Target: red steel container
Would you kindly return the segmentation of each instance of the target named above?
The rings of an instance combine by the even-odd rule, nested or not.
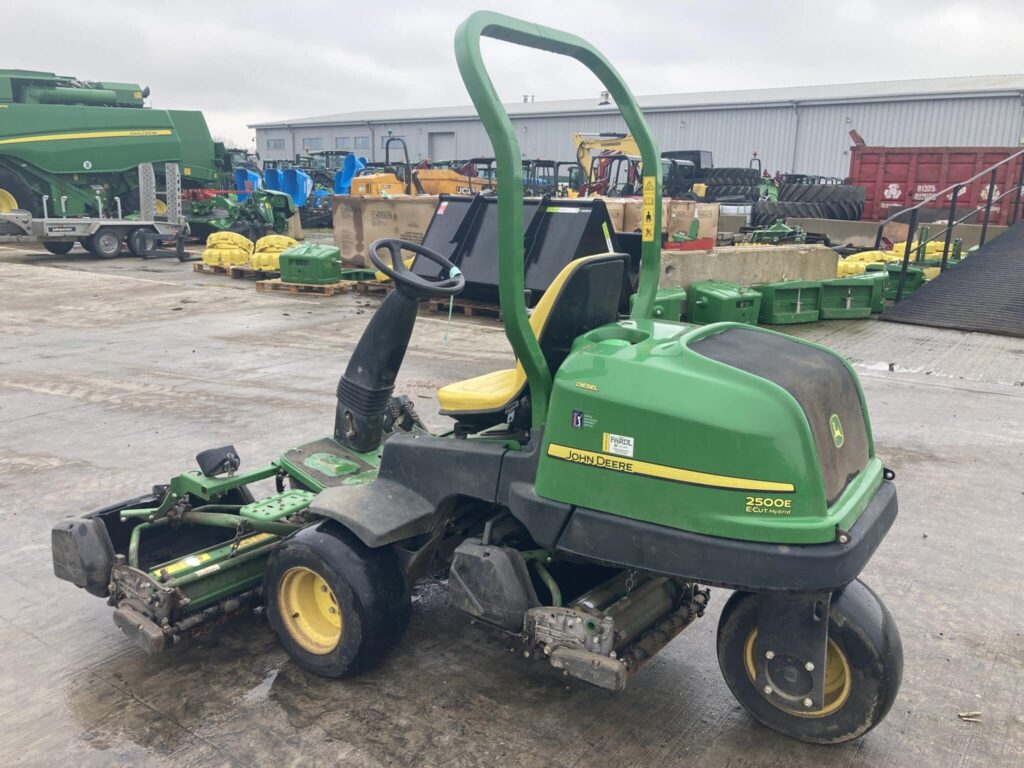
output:
[[[975,147],[888,147],[857,145],[852,147],[849,183],[865,188],[865,201],[862,220],[880,222],[900,209],[909,207],[956,182],[965,180],[1017,152],[1021,148]],[[983,206],[987,197],[990,178],[987,174],[960,190],[957,219],[973,208]],[[1018,182],[1022,157],[996,169],[996,183],[993,193],[994,199]],[[1016,198],[1015,192],[992,204],[990,221],[994,224],[1006,224]],[[951,202],[951,192],[925,205],[924,209],[937,209],[934,213],[922,211],[924,221],[945,219]]]

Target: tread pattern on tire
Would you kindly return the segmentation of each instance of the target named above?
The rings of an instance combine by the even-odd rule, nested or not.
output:
[[[727,184],[749,186],[756,186],[760,179],[760,174],[756,168],[715,167],[705,169],[703,173],[703,181],[708,184]]]
[[[777,201],[757,201],[752,216],[752,225],[757,226],[769,226],[778,220],[790,217],[797,218],[818,218],[855,221],[861,218],[863,207],[863,202],[843,201],[833,201],[823,202],[781,200]]]

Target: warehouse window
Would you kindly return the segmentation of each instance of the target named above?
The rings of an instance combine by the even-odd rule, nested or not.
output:
[[[304,150],[317,150],[322,149],[322,138],[318,137],[308,137],[302,139],[302,146]]]
[[[404,140],[404,136],[381,136],[381,147],[382,149],[386,148],[387,143],[389,139],[393,139]]]
[[[335,137],[335,149],[350,149],[352,146],[352,141],[351,137]]]
[[[275,139],[267,139],[266,146],[267,150],[283,150],[285,147],[285,140],[282,138]]]
[[[370,141],[370,137],[366,136],[357,136],[354,140],[355,149],[370,149],[371,146]]]

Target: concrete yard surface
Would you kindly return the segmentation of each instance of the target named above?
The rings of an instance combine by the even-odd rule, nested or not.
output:
[[[562,677],[547,665],[510,653],[510,641],[446,606],[442,583],[417,587],[410,630],[380,667],[348,681],[323,680],[292,664],[259,613],[229,623],[149,659],[116,629],[106,603],[52,576],[49,527],[60,518],[139,494],[191,467],[199,449],[234,443],[246,469],[269,461],[285,448],[331,431],[337,377],[379,299],[353,294],[328,299],[256,292],[251,282],[201,274],[174,260],[95,260],[76,251],[65,257],[0,247],[0,766],[446,766],[523,766],[863,768],[1024,766],[1024,340],[868,321],[831,322],[791,328],[792,332],[835,348],[854,362],[868,399],[878,453],[897,475],[901,515],[862,576],[894,614],[904,640],[905,668],[902,689],[888,718],[862,739],[836,747],[809,747],[762,728],[734,701],[719,672],[714,646],[716,620],[729,592],[714,589],[710,610],[615,695]],[[434,392],[443,383],[510,365],[512,354],[497,322],[421,313],[399,383],[431,426],[442,427]],[[978,711],[975,723],[958,715]]]

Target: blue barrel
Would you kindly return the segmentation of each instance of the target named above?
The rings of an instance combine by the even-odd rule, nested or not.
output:
[[[335,194],[344,195],[349,195],[352,181],[359,171],[366,167],[367,161],[366,157],[357,157],[354,155],[347,155],[344,159],[342,169],[335,174],[334,181],[334,190]]]
[[[313,182],[311,177],[302,170],[295,168],[290,168],[283,171],[281,181],[281,186],[280,190],[290,196],[297,207],[301,207],[305,204],[313,190]]]
[[[251,192],[263,188],[263,178],[257,173],[245,168],[236,168],[234,175],[236,188],[240,194],[238,196],[239,202],[243,202],[249,199]]]
[[[263,173],[265,188],[274,191],[282,191],[282,170],[275,168],[270,169],[265,169]]]

